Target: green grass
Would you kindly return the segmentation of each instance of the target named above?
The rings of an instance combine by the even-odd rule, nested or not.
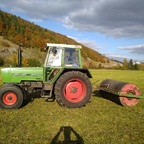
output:
[[[61,107],[55,102],[45,102],[45,99],[40,98],[28,103],[28,104],[17,110],[0,110],[0,144],[11,144],[15,143],[26,144],[49,144],[53,141],[57,141],[57,144],[62,144],[61,142],[69,138],[69,133],[71,132],[70,138],[74,141],[70,144],[76,144],[76,141],[82,144],[99,144],[97,143],[106,144],[142,144],[144,141],[144,99],[141,99],[137,105],[133,107],[124,107],[117,104],[109,100],[102,98],[97,95],[93,94],[92,101],[82,108],[76,109],[70,109]],[[124,81],[136,84],[140,89],[143,94],[144,92],[144,82],[143,71],[137,71],[103,70],[91,70],[93,77],[91,80],[93,84],[93,88],[100,84],[103,80],[108,78],[117,80]]]

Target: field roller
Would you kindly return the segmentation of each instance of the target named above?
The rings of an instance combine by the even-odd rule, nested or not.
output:
[[[134,106],[138,103],[140,98],[144,98],[144,96],[142,96],[138,87],[134,84],[129,83],[125,82],[118,81],[109,79],[105,79],[107,80],[102,81],[99,87],[98,87],[100,91],[107,92],[114,95],[118,96],[119,98],[120,103],[124,106]]]

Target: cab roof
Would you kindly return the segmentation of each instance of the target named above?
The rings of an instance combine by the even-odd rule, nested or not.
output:
[[[70,48],[81,48],[79,49],[83,48],[79,45],[75,45],[65,44],[58,44],[50,43],[46,43],[46,46],[49,47],[57,47]]]

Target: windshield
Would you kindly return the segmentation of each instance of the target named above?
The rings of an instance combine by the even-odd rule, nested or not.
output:
[[[64,60],[65,66],[71,66],[69,65],[74,66],[79,66],[80,65],[79,62],[79,54],[77,49],[69,48],[65,48],[65,56]]]

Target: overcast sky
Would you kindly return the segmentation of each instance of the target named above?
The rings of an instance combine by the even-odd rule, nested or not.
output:
[[[144,0],[0,0],[0,9],[6,12],[8,12],[41,26],[53,31],[63,34],[74,39],[79,42],[80,42],[101,53],[106,55],[107,57],[112,58],[123,61],[124,58],[131,59],[144,62],[144,4]]]

